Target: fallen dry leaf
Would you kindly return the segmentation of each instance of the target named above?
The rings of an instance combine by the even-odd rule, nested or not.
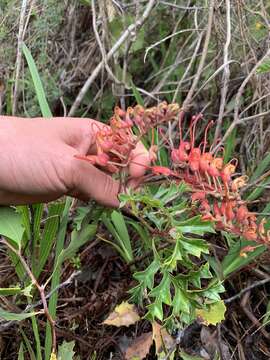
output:
[[[166,328],[162,328],[162,326],[156,322],[155,321],[152,323],[153,335],[153,339],[155,343],[156,349],[156,355],[157,355],[171,348],[174,344],[174,340],[171,336],[167,331]],[[165,350],[164,348],[165,346]]]
[[[140,320],[140,318],[138,314],[134,305],[130,304],[127,302],[122,302],[121,304],[117,306],[114,310],[103,323],[103,324],[116,326],[118,327],[123,326],[128,326],[135,323]]]
[[[153,342],[152,333],[153,332],[147,332],[149,333],[144,333],[133,341],[131,345],[128,348],[125,354],[125,359],[128,360],[143,360],[147,355]]]

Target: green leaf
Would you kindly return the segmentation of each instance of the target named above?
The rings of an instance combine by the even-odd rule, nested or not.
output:
[[[109,23],[109,30],[111,34],[114,43],[118,40],[122,33],[130,25],[135,22],[135,17],[131,15],[121,15],[123,16],[118,16]],[[143,49],[144,45],[144,31],[143,26],[136,35],[136,38],[132,45],[130,49],[130,53]],[[122,45],[120,48],[121,53],[124,54],[125,52],[125,45]]]
[[[52,276],[51,289],[55,289],[59,285],[61,273],[60,267],[57,268],[58,258],[64,246],[64,240],[65,242],[67,228],[69,217],[69,213],[72,202],[72,199],[69,197],[67,197],[65,203],[65,207],[63,212],[57,237],[55,253],[54,266],[54,271]],[[45,360],[48,360],[50,357],[52,345],[51,326],[47,320],[46,329],[45,352]],[[49,305],[49,312],[54,320],[56,313],[57,302],[58,296],[58,291],[55,291],[50,298]]]
[[[178,354],[180,355],[182,360],[204,360],[204,358],[197,356],[193,356],[188,354],[183,351],[182,351]]]
[[[73,360],[73,355],[74,357],[75,353],[73,350],[75,345],[75,341],[68,342],[64,341],[59,347],[58,352],[58,360]]]
[[[131,219],[128,220],[126,222],[129,224],[136,230],[140,237],[142,239],[145,246],[146,251],[147,250],[151,249],[151,243],[152,245],[151,238],[151,237],[147,228],[138,223],[139,222]]]
[[[29,206],[25,205],[21,206],[16,206],[16,209],[19,214],[21,214],[22,220],[22,224],[25,230],[25,233],[27,240],[30,240],[31,236],[31,230],[30,219],[30,215]]]
[[[26,346],[27,351],[30,358],[30,360],[42,360],[41,356],[37,355],[39,356],[36,357],[31,345],[30,341],[29,340],[26,335],[22,329],[20,329],[21,334],[23,338],[25,346]]]
[[[132,79],[131,77],[129,81],[132,89],[133,95],[134,96],[137,103],[138,104],[142,106],[144,106],[144,101],[140,93],[137,88],[134,84],[132,80]]]
[[[155,319],[156,318],[160,320],[161,322],[163,319],[163,313],[162,300],[159,298],[155,298],[155,301],[151,304],[147,306],[148,311],[146,315],[145,314],[145,318],[149,319],[150,321]]]
[[[268,177],[265,179],[260,183],[257,186],[246,198],[246,200],[251,201],[255,200],[262,194],[265,189],[265,186],[270,184],[270,177]]]
[[[39,104],[42,114],[43,117],[47,118],[51,118],[52,114],[48,104],[44,90],[42,84],[36,65],[32,56],[29,50],[25,44],[23,44],[22,49],[22,50],[27,61],[28,65],[34,85]]]
[[[12,287],[8,288],[0,288],[0,295],[3,296],[10,296],[14,295],[19,294],[23,291],[22,290],[20,287]]]
[[[154,277],[156,273],[159,269],[160,264],[155,260],[143,271],[134,273],[134,275],[133,275],[135,279],[143,284],[145,288],[152,289],[154,285]]]
[[[246,257],[240,256],[241,250],[247,246],[255,246],[259,244],[249,241],[243,240],[239,240],[231,247],[228,253],[224,258],[222,262],[222,270],[224,278],[228,277],[231,273],[239,270],[244,266],[245,266],[255,260],[256,256],[257,257],[265,251],[266,247],[262,245],[253,251],[246,254]]]
[[[43,269],[47,261],[56,238],[57,232],[59,225],[61,216],[63,212],[64,207],[64,203],[53,203],[48,206],[48,215],[45,220],[45,224],[40,243],[39,259],[37,267],[35,274],[37,278]]]
[[[96,233],[97,227],[98,226],[90,224],[83,227],[81,231],[73,230],[71,236],[71,240],[67,248],[63,249],[59,255],[57,265],[55,269],[59,267],[65,260],[70,259],[75,256],[76,253],[80,247],[93,238]]]
[[[224,163],[226,163],[232,158],[234,151],[236,143],[236,140],[237,128],[234,128],[233,130],[227,139],[225,144],[225,148]]]
[[[1,308],[0,309],[0,318],[9,321],[21,321],[31,317],[35,316],[40,313],[39,312],[23,313],[12,313],[5,310]]]
[[[131,245],[130,239],[123,215],[119,212],[114,210],[111,214],[109,219],[109,215],[108,212],[104,212],[101,217],[103,222],[109,231],[113,236],[117,242],[121,250],[120,253],[121,255],[127,263],[133,261],[133,253]]]
[[[171,305],[171,300],[170,287],[171,283],[169,274],[168,272],[164,272],[163,275],[163,277],[158,286],[157,286],[150,291],[149,296],[152,297],[158,297],[160,301],[168,305]]]
[[[24,349],[23,342],[21,342],[20,345],[18,356],[18,360],[24,360]]]
[[[262,74],[265,73],[270,72],[270,59],[265,60],[259,67],[258,67],[256,71],[258,74]]]
[[[174,282],[175,293],[172,304],[173,308],[173,314],[176,316],[181,316],[179,315],[183,312],[188,313],[190,312],[190,303],[189,299],[186,295],[184,291]]]
[[[264,171],[268,169],[270,165],[270,153],[268,153],[264,158],[258,165],[256,169],[253,173],[251,177],[250,178],[250,182],[252,182],[254,181],[262,175],[263,175]]]
[[[140,304],[142,304],[143,296],[144,292],[148,289],[150,290],[153,288],[154,284],[154,278],[160,266],[160,265],[157,259],[156,259],[143,271],[134,273],[133,276],[139,283],[137,286],[128,291],[131,295],[131,296],[130,300]]]
[[[177,184],[173,182],[174,183],[171,183],[169,187],[164,185],[161,185],[158,190],[154,196],[155,198],[160,200],[161,202],[162,200],[163,205],[165,205],[181,196],[184,192],[188,190],[188,186],[183,182]]]
[[[184,233],[182,234],[187,233],[199,235],[204,235],[206,232],[215,233],[215,231],[211,222],[209,221],[202,221],[200,215],[194,217],[181,222],[175,220],[175,224],[177,231]]]
[[[218,295],[226,290],[224,288],[221,282],[214,283],[214,281],[208,288],[200,292],[203,296],[209,299],[215,301],[219,301],[220,299],[220,295]],[[192,291],[193,290],[189,291],[192,292]]]
[[[208,254],[209,252],[208,246],[204,240],[200,239],[194,239],[183,237],[181,243],[183,247],[188,253],[188,254],[193,255],[197,257],[201,257],[201,253],[203,253]]]
[[[207,309],[198,309],[196,310],[196,314],[205,325],[216,325],[226,318],[224,316],[226,311],[226,307],[223,301],[218,301],[208,306]]]
[[[22,217],[14,208],[8,207],[0,207],[0,235],[7,237],[15,243],[20,250],[21,246],[21,243],[23,236],[25,230],[22,224]]]
[[[123,215],[118,211],[114,210],[111,215],[111,219],[113,224],[114,224],[116,230],[124,244],[125,248],[132,254],[132,250],[131,246],[130,239],[128,231]]]
[[[172,255],[167,258],[164,263],[164,266],[167,266],[171,271],[175,269],[176,269],[178,261],[183,259],[182,252],[183,250],[181,244],[180,239],[176,239],[176,242]]]
[[[76,208],[76,213],[74,217],[73,222],[75,226],[77,231],[80,231],[82,226],[82,223],[86,216],[88,215],[89,211],[89,207],[83,206],[85,207],[81,206]]]

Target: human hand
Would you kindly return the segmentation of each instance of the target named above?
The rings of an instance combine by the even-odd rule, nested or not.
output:
[[[74,155],[86,155],[95,153],[95,132],[99,126],[91,126],[95,123],[101,124],[91,119],[67,118],[61,118],[45,119],[41,118],[29,119],[2,116],[0,122],[0,204],[4,205],[9,204],[26,204],[52,201],[64,195],[70,196],[85,200],[93,199],[104,205],[115,207],[119,204],[117,196],[119,191],[119,183],[103,172],[87,162],[76,159]],[[146,166],[150,165],[149,154],[142,144],[138,145],[131,155],[135,163],[130,162],[129,171],[130,177],[138,177],[143,175]]]

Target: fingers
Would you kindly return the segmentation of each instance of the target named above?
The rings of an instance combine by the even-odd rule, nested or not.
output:
[[[64,120],[67,123],[64,129],[62,125],[61,134],[62,138],[63,137],[66,144],[71,146],[83,154],[96,154],[97,150],[95,142],[97,133],[101,130],[108,129],[108,126],[98,121],[92,119],[86,118],[54,118],[60,122]]]
[[[131,177],[137,178],[144,175],[144,174],[147,169],[151,164],[149,153],[142,143],[141,142],[137,144],[136,148],[132,153],[132,157],[129,168],[129,173]]]
[[[62,194],[57,193],[53,194],[40,194],[36,195],[30,194],[25,194],[13,192],[5,191],[0,190],[0,205],[4,206],[7,205],[26,205],[40,203],[46,203],[58,199]]]
[[[86,200],[94,199],[99,203],[106,206],[113,207],[118,207],[119,205],[118,195],[119,191],[119,182],[112,179],[112,177],[106,174],[87,162],[76,159],[73,159],[74,163],[73,186],[70,195]]]

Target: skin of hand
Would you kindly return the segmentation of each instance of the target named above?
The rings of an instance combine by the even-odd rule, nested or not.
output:
[[[0,116],[0,205],[7,205],[29,204],[52,201],[64,195],[68,195],[85,201],[92,199],[106,206],[116,207],[120,204],[117,197],[119,190],[119,183],[110,176],[89,163],[75,158],[74,155],[78,154],[82,155],[95,154],[95,133],[102,124],[92,119],[68,118],[54,118],[50,119],[38,118],[31,119],[14,117]],[[143,175],[146,167],[150,165],[149,153],[140,142],[132,154],[132,158],[136,164],[131,162],[129,166],[129,175],[135,178]]]

